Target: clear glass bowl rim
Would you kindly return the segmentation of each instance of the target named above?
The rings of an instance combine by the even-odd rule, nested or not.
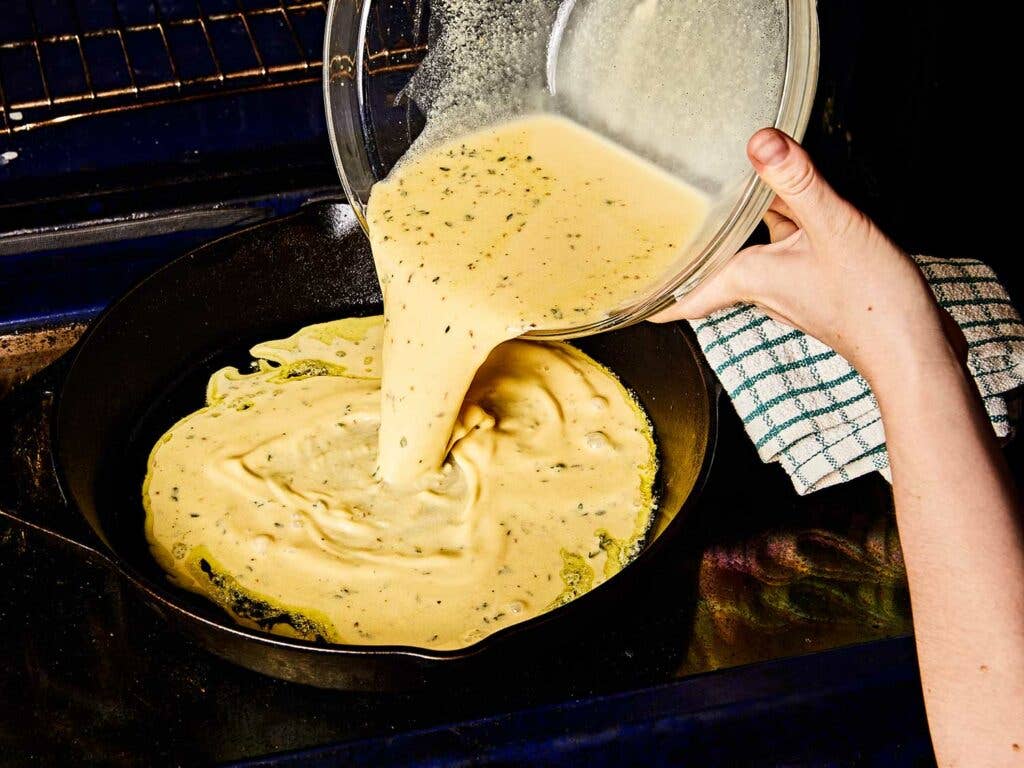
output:
[[[347,198],[363,228],[367,229],[363,206],[375,177],[369,163],[363,137],[365,36],[372,0],[329,0],[323,58],[323,88],[329,138],[336,167]],[[589,335],[627,326],[645,319],[669,306],[719,270],[739,249],[755,229],[770,204],[773,193],[752,171],[739,195],[716,232],[697,256],[682,267],[679,272],[663,280],[633,302],[597,322],[550,331],[534,331],[526,335],[535,338],[563,339]],[[788,0],[788,43],[786,72],[779,108],[774,126],[801,141],[806,131],[817,86],[819,58],[819,32],[815,0]]]

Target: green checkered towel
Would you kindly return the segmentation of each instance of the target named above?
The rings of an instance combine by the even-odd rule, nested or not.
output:
[[[801,495],[878,470],[891,481],[880,412],[868,384],[843,357],[814,338],[771,319],[752,306],[736,306],[693,323],[701,347],[737,411],[763,462],[780,462]],[[1024,384],[1024,325],[992,270],[977,260],[914,257],[940,303],[961,327],[969,344],[968,367],[975,378],[997,436],[1010,437],[1012,428],[1005,394]]]

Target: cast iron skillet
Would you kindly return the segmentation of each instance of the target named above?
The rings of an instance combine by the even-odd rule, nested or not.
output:
[[[594,664],[631,642],[642,642],[661,618],[683,614],[693,589],[673,569],[686,529],[687,513],[709,469],[716,430],[716,391],[688,329],[645,324],[576,342],[580,347],[617,372],[643,403],[655,427],[662,465],[658,477],[659,513],[650,542],[641,556],[618,576],[567,606],[503,630],[462,651],[434,651],[409,647],[328,645],[289,639],[240,627],[210,602],[170,585],[150,554],[143,532],[144,514],[140,498],[147,456],[156,439],[175,421],[201,404],[207,376],[221,365],[247,365],[249,345],[318,321],[380,312],[380,293],[366,240],[349,206],[319,202],[292,216],[224,237],[180,258],[141,282],[96,320],[68,356],[67,371],[56,390],[51,441],[52,459],[68,512],[44,522],[23,519],[31,507],[0,487],[0,513],[85,547],[123,575],[158,613],[224,659],[275,677],[323,687],[380,690],[413,688],[426,683],[530,671],[537,674],[565,667],[568,657]],[[13,452],[29,451],[15,435]],[[268,626],[281,617],[266,615]]]

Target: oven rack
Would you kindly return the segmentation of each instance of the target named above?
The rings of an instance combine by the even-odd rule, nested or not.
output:
[[[9,0],[0,19],[0,135],[10,135],[87,117],[203,98],[316,83],[321,79],[323,33],[327,11],[325,0]],[[398,41],[390,48],[384,38],[369,41],[368,72],[415,67],[426,48]]]

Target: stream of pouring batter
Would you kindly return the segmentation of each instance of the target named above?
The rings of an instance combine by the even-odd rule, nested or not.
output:
[[[402,486],[440,468],[450,446],[453,427],[474,374],[495,347],[532,329],[552,330],[594,322],[637,295],[665,273],[704,223],[709,203],[699,192],[631,153],[564,118],[540,113],[495,126],[405,158],[387,179],[374,186],[367,210],[374,257],[384,296],[385,320],[379,474],[386,482]]]

